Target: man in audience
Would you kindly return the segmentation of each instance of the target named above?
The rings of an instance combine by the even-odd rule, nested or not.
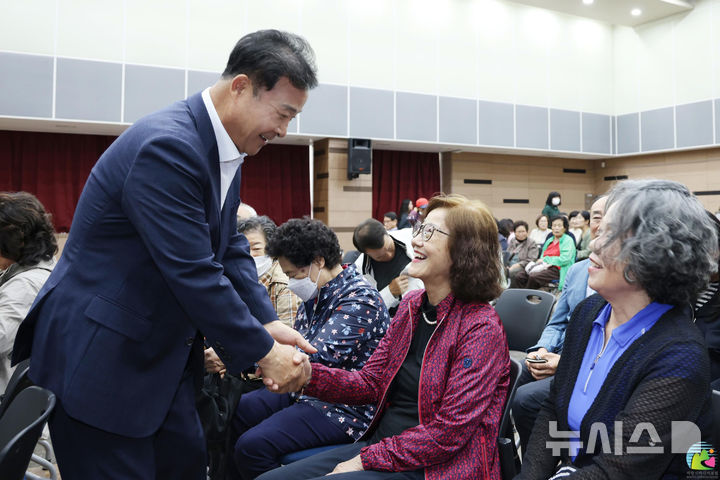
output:
[[[54,392],[58,400],[49,424],[62,479],[205,479],[207,460],[204,438],[195,405],[194,384],[202,378],[204,336],[232,374],[258,363],[266,386],[276,392],[298,391],[309,379],[310,364],[296,345],[311,353],[316,351],[298,332],[279,322],[263,286],[257,281],[257,270],[244,237],[236,232],[236,212],[239,204],[240,166],[245,155],[254,155],[271,140],[285,135],[290,120],[299,113],[317,82],[312,48],[299,36],[269,29],[246,35],[235,45],[223,74],[211,88],[142,119],[125,131],[99,159],[88,179],[75,212],[72,231],[61,258],[18,332],[13,354],[14,364],[32,355],[30,379]]]
[[[374,219],[368,219],[356,227],[353,234],[353,243],[360,254],[355,263],[357,267],[365,277],[380,293],[386,306],[392,315],[404,294],[410,291],[423,288],[422,281],[407,275],[406,268],[414,256],[413,249],[411,242],[412,237],[410,229],[396,230],[388,233],[382,223]]]
[[[588,274],[589,258],[571,266],[567,274],[565,284],[553,314],[536,345],[528,349],[528,357],[519,380],[519,385],[512,407],[513,416],[520,438],[523,452],[525,451],[535,420],[542,404],[549,393],[551,380],[557,368],[564,341],[566,328],[571,315],[577,305],[583,300],[595,292],[588,287]],[[590,227],[592,238],[596,238],[598,228],[602,219],[607,198],[603,196],[596,200],[591,209]]]
[[[396,213],[391,211],[384,214],[383,223],[387,231],[393,231],[397,230],[398,220]]]

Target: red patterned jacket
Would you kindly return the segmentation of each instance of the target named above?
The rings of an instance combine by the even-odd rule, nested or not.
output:
[[[509,383],[509,356],[505,332],[494,309],[487,304],[467,303],[458,300],[451,294],[437,306],[438,326],[429,341],[422,364],[419,387],[419,425],[362,449],[361,458],[365,470],[408,471],[424,468],[427,480],[497,480],[501,479],[497,446],[497,438],[500,419]],[[373,403],[379,406],[370,429],[370,433],[383,414],[387,405],[386,395],[390,385],[407,355],[414,330],[419,319],[424,290],[415,290],[405,296],[385,336],[362,370],[353,372],[314,364],[311,381],[305,393],[327,401],[363,404]]]

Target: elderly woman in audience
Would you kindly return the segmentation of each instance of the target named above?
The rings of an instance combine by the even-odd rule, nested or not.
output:
[[[521,220],[514,223],[513,227],[514,237],[509,240],[508,244],[506,265],[508,266],[508,275],[511,281],[519,272],[524,270],[528,263],[535,261],[538,257],[538,245],[528,237],[528,224]]]
[[[261,476],[263,480],[324,478],[325,474],[342,474],[338,478],[366,479],[500,479],[497,445],[498,427],[509,384],[509,358],[505,334],[497,315],[488,302],[500,295],[500,269],[496,224],[492,215],[482,203],[459,196],[437,196],[430,201],[424,221],[415,228],[413,243],[415,254],[409,273],[423,280],[426,289],[411,292],[405,296],[385,338],[362,370],[350,372],[313,363],[311,379],[304,392],[330,402],[375,403],[378,411],[370,428],[359,442],[310,457]]]
[[[0,193],[0,273],[0,341],[0,392],[4,392],[14,368],[11,368],[9,358],[19,325],[23,321],[39,291],[49,276],[54,264],[53,256],[57,251],[57,244],[51,219],[38,199],[25,191],[15,193]]]
[[[551,232],[549,219],[549,217],[543,214],[541,214],[536,218],[535,223],[536,227],[530,233],[529,238],[537,244],[539,249],[543,246],[548,236]]]
[[[558,289],[562,290],[567,271],[574,262],[576,251],[575,243],[570,236],[566,234],[568,226],[568,220],[563,216],[556,216],[551,219],[552,235],[546,240],[540,257],[537,262],[529,264],[524,271],[518,272],[511,283],[511,288],[523,288],[536,289],[553,281],[558,280]]]
[[[672,422],[691,422],[698,426],[706,441],[711,423],[709,364],[701,333],[692,325],[692,310],[690,304],[717,269],[718,241],[715,229],[697,199],[680,183],[658,180],[620,182],[611,192],[597,238],[592,241],[588,285],[599,294],[588,298],[576,308],[567,329],[563,352],[549,396],[535,423],[519,479],[545,480],[552,477],[607,479],[654,478],[684,478],[688,470],[685,455],[691,445],[701,439],[679,434]],[[580,433],[567,444],[557,432]]]
[[[289,279],[289,287],[302,301],[294,326],[319,352],[310,356],[310,360],[324,366],[348,370],[362,369],[384,335],[389,323],[388,312],[377,290],[371,287],[352,264],[344,270],[340,264],[341,252],[336,235],[320,221],[305,218],[290,220],[279,228],[268,240],[266,250],[271,257],[276,258],[280,266]],[[241,397],[233,419],[233,431],[237,438],[234,448],[234,460],[240,477],[244,479],[252,478],[279,465],[279,459],[287,453],[328,444],[347,443],[358,439],[368,427],[375,411],[374,405],[345,405],[343,401],[321,400],[308,395],[277,394],[264,390],[256,390]]]
[[[267,254],[266,247],[268,242],[276,232],[277,226],[268,216],[255,216],[241,221],[238,225],[238,231],[244,234],[249,243],[250,253],[254,258],[258,272],[259,280],[266,288],[279,319],[292,328],[299,305],[301,302],[299,297],[292,293],[288,286],[288,277],[283,272],[278,261]]]

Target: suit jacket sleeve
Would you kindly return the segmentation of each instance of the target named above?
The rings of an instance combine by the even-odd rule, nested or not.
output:
[[[228,277],[223,267],[216,259],[212,246],[210,229],[207,219],[207,155],[195,151],[191,145],[174,136],[168,136],[153,139],[142,147],[126,178],[121,201],[122,208],[137,230],[158,269],[190,320],[211,341],[230,371],[239,371],[265,356],[272,346],[273,340],[253,314],[263,318],[272,318],[274,314],[267,295],[257,281],[257,275],[251,282],[249,268],[251,259],[245,257],[237,243],[231,247]],[[226,344],[226,349],[217,339],[222,339]]]

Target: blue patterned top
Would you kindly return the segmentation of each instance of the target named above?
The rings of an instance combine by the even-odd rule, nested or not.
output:
[[[338,275],[320,289],[317,298],[304,303],[299,308],[294,327],[319,351],[309,357],[311,362],[317,362],[327,366],[351,371],[360,370],[372,354],[387,330],[390,320],[388,313],[379,293],[359,273],[354,265],[350,265]],[[357,441],[367,429],[375,412],[375,405],[351,405],[327,403],[310,396],[301,396],[297,401],[306,403],[318,409],[349,436]]]

